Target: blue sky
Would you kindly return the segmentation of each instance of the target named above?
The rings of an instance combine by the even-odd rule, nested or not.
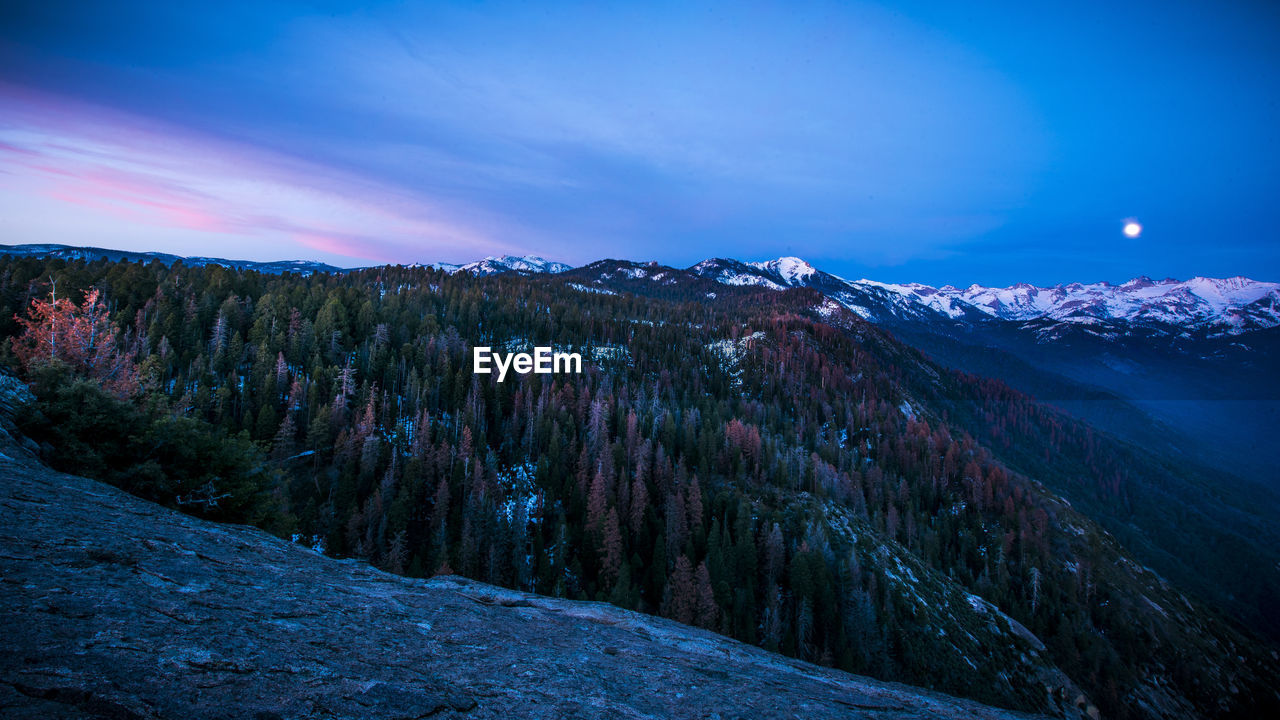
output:
[[[1280,280],[1280,140],[1280,9],[1261,2],[879,3],[169,3],[6,3],[0,14],[0,243],[53,242],[259,259],[314,258],[349,266],[379,262],[467,261],[492,254],[532,253],[573,263],[614,256],[685,266],[714,255],[756,260],[795,254],[842,276],[944,284],[1125,280],[1134,276],[1242,275]],[[1139,239],[1126,239],[1120,229],[1132,217],[1145,227]]]

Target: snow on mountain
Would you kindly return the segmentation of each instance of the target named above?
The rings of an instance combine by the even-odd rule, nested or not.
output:
[[[939,313],[951,319],[961,318],[973,312],[955,304],[923,285],[893,285],[864,280],[852,282],[818,269],[804,260],[794,257],[782,257],[774,260],[759,262],[744,262],[721,258],[709,259],[689,268],[689,272],[730,285],[749,285],[781,290],[793,287],[804,287],[818,291],[868,321],[935,319]]]
[[[605,288],[588,286],[580,283],[570,283],[566,286],[578,291],[596,294],[609,295],[617,295],[618,293],[612,290]]]
[[[1182,327],[1216,329],[1229,333],[1280,325],[1280,284],[1256,281],[1241,277],[1218,279],[1198,277],[1185,281],[1169,279],[1157,281],[1142,276],[1118,285],[1104,282],[1086,284],[1076,283],[1046,287],[1019,284],[1003,288],[991,288],[975,285],[962,289],[946,286],[937,289],[918,285],[893,286],[937,308],[944,301],[966,304],[994,318],[1021,321],[1045,318],[1066,322],[1080,323],[1085,320],[1120,321],[1149,325],[1173,325]]]
[[[806,279],[814,275],[817,271],[812,265],[797,257],[783,257],[766,262],[748,263],[746,264],[781,277],[787,285],[796,286],[805,284]]]
[[[1255,328],[1264,328],[1280,326],[1280,293],[1273,292],[1242,307],[1231,308],[1225,311],[1222,316],[1224,321],[1233,328],[1238,328],[1237,332]]]
[[[548,273],[552,274],[559,273],[569,270],[572,266],[563,263],[552,261],[536,256],[512,256],[508,255],[499,257],[490,256],[485,259],[460,266],[456,271],[467,272],[477,276],[485,276],[507,272],[514,272],[524,274]]]
[[[958,301],[932,287],[916,283],[904,284],[889,284],[863,279],[849,284],[854,287],[867,288],[878,288],[886,292],[900,296],[903,300],[922,304],[953,319],[964,318],[970,311],[969,306],[962,301]]]
[[[774,290],[784,290],[788,284],[779,274],[767,267],[770,263],[745,263],[737,260],[721,258],[712,258],[699,263],[687,269],[693,274],[719,282],[726,285],[764,287]],[[780,261],[769,261],[775,263]]]
[[[748,285],[766,287],[777,290],[793,287],[807,286],[809,279],[816,275],[819,271],[804,260],[794,257],[782,257],[774,260],[759,262],[746,262],[723,258],[711,258],[689,268],[689,272],[730,285]]]
[[[1014,321],[1049,320],[1084,328],[1099,324],[1099,334],[1115,334],[1110,323],[1121,322],[1151,326],[1170,325],[1191,329],[1204,329],[1216,333],[1236,334],[1249,330],[1280,326],[1280,284],[1257,281],[1242,277],[1219,279],[1197,277],[1184,281],[1141,277],[1116,285],[1106,282],[1039,287],[1024,283],[1001,288],[973,285],[962,289],[951,286],[936,287],[915,283],[895,284],[863,279],[852,282],[824,272],[794,256],[762,262],[744,262],[721,258],[709,259],[689,268],[690,272],[729,285],[753,285],[781,291],[790,287],[809,287],[823,293],[867,320],[949,319],[973,320],[985,317]]]
[[[407,268],[425,268],[439,270],[449,274],[455,274],[462,266],[457,264],[440,262],[426,263],[415,263],[417,262],[403,266]]]
[[[670,273],[670,269],[655,262],[642,263],[630,261],[613,259],[599,261],[577,269],[588,277],[592,283],[626,282],[643,280],[666,285],[674,284],[675,280]]]

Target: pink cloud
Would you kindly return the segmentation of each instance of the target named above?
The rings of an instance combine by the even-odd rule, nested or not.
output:
[[[347,257],[365,257],[376,262],[387,263],[397,263],[403,260],[381,250],[364,238],[339,237],[332,235],[324,235],[311,232],[300,232],[293,235],[294,239],[301,245],[324,252]]]
[[[307,250],[366,261],[385,262],[470,258],[512,250],[457,214],[404,190],[246,146],[236,145],[108,110],[55,98],[0,83],[0,151],[5,157],[10,182],[0,181],[7,191],[33,193],[50,200],[96,213],[117,232],[135,226],[170,228],[238,238],[266,251],[305,256]],[[42,237],[47,242],[93,241],[82,237]]]
[[[198,198],[190,194],[176,191],[165,183],[153,182],[142,176],[102,169],[91,169],[79,173],[62,168],[56,168],[31,164],[28,169],[51,175],[54,183],[42,192],[49,197],[65,202],[102,211],[115,217],[137,222],[144,222],[207,232],[231,232],[234,228]]]

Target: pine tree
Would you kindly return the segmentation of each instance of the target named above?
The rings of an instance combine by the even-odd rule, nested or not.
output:
[[[711,583],[710,575],[706,563],[702,562],[698,566],[695,572],[693,581],[694,585],[696,608],[694,612],[694,621],[698,626],[709,629],[716,629],[719,615],[719,611]]]
[[[623,545],[616,508],[610,508],[603,523],[601,551],[601,573],[605,580],[606,585],[611,585],[617,581],[623,558]]]
[[[686,555],[679,555],[675,562],[674,569],[668,584],[667,593],[662,610],[663,615],[684,624],[693,624],[698,617],[699,603],[699,596],[691,563]]]

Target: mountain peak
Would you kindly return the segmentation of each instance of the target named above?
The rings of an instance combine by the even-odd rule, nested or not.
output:
[[[800,258],[792,256],[784,256],[771,261],[746,263],[747,265],[774,273],[783,279],[789,285],[799,284],[818,271],[812,265]]]
[[[517,256],[506,255],[502,256],[489,256],[482,260],[463,265],[457,270],[479,276],[485,276],[509,272],[524,274],[550,273],[555,274],[570,270],[571,266],[564,263],[548,260],[539,256],[531,255]]]
[[[1125,289],[1132,289],[1149,287],[1155,284],[1153,280],[1148,276],[1144,275],[1129,280],[1121,284],[1119,287]]]
[[[765,267],[768,263],[747,263],[729,258],[710,258],[687,268],[690,273],[727,285],[764,287],[774,290],[785,289],[785,283],[779,274]]]

